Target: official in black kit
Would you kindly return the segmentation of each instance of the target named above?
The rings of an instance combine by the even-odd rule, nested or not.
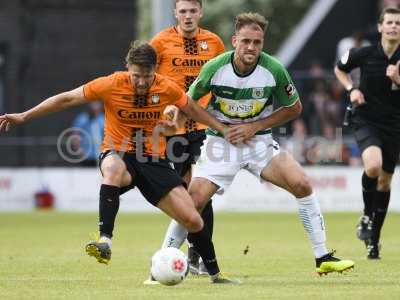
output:
[[[357,229],[357,235],[359,239],[364,241],[367,247],[369,259],[380,259],[380,234],[386,215],[390,198],[391,181],[400,152],[400,76],[399,72],[400,66],[400,9],[394,8],[385,8],[379,18],[378,29],[382,37],[378,44],[351,50],[342,57],[335,67],[335,75],[347,90],[354,109],[350,124],[353,130],[355,138],[361,151],[364,170],[362,177],[362,185],[364,205],[364,213],[361,217]],[[358,87],[354,86],[349,74],[354,68],[360,68],[360,83]]]

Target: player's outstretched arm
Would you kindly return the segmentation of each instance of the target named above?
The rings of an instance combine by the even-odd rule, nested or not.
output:
[[[21,124],[30,120],[36,118],[49,114],[56,112],[65,110],[71,107],[86,103],[83,90],[83,85],[73,90],[61,93],[51,97],[45,100],[36,106],[27,111],[21,113],[7,114],[0,116],[0,132],[7,131],[9,130],[11,126]]]
[[[208,126],[216,130],[225,136],[225,132],[228,130],[228,126],[225,125],[220,122],[214,117],[211,115],[199,105],[194,101],[192,100],[190,96],[186,96],[188,97],[188,103],[187,105],[183,107],[179,107],[180,110],[188,117],[198,122]]]

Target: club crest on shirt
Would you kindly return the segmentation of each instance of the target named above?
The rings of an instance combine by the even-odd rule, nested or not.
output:
[[[253,88],[252,91],[252,97],[256,99],[259,99],[264,97],[264,89],[262,88]]]
[[[208,49],[208,45],[207,41],[201,41],[199,42],[200,48],[202,51],[207,51]]]
[[[160,99],[160,95],[158,94],[154,94],[151,96],[151,100],[153,104],[155,104],[159,103]]]

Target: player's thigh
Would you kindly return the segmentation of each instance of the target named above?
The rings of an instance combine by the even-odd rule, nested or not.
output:
[[[203,223],[201,217],[197,211],[195,207],[192,199],[186,190],[183,186],[178,186],[174,188],[158,202],[157,207],[167,214],[169,216],[174,219],[183,226],[190,232],[196,232],[202,230]]]
[[[181,134],[169,137],[168,138],[167,151],[166,153],[168,158],[174,165],[174,167],[178,174],[182,177],[184,176],[187,170],[187,166],[189,158],[189,154],[187,152],[188,147],[190,142],[186,134]]]
[[[192,198],[194,202],[194,204],[197,209],[197,210],[202,211],[202,210],[219,188],[220,187],[206,178],[196,177],[194,178],[193,178],[189,186],[189,193]]]
[[[383,162],[382,155],[382,151],[380,147],[375,145],[372,145],[368,147],[362,152],[362,159],[365,171],[366,171],[367,175],[371,177],[378,177],[381,171]]]
[[[130,185],[132,181],[132,177],[127,170],[126,164],[120,156],[115,153],[109,153],[100,159],[100,169],[103,176],[103,183],[106,184],[114,185],[122,187]]]
[[[261,177],[265,180],[270,182],[286,190],[294,195],[298,198],[305,197],[312,193],[312,189],[308,178],[300,164],[294,159],[292,155],[284,151],[273,157],[269,163],[261,172]]]
[[[400,139],[399,137],[395,138],[387,136],[385,136],[383,140],[382,153],[382,170],[386,172],[386,173],[393,174],[395,170],[396,164],[398,163],[400,155]]]
[[[383,142],[382,139],[382,135],[377,128],[376,128],[366,123],[363,122],[354,124],[354,136],[360,150],[364,168],[368,176],[373,177],[378,177],[382,166],[382,150],[381,152]]]
[[[193,169],[192,181],[196,177],[206,179],[214,184],[214,185],[219,187],[218,191],[221,193],[229,187],[235,176],[240,170],[241,166],[241,162],[237,157],[237,149],[223,138],[214,136],[207,136],[203,146],[201,148],[201,154]]]
[[[189,142],[188,146],[186,148],[186,152],[187,158],[183,164],[179,167],[180,172],[178,172],[189,186],[191,180],[193,171],[192,172],[192,167],[197,161],[201,154],[201,148],[206,137],[204,130],[199,130],[191,132],[186,135]]]

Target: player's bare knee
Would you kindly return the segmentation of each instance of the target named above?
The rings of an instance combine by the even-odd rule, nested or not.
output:
[[[208,201],[204,201],[204,199],[198,198],[195,201],[194,199],[194,204],[196,208],[197,211],[202,211],[202,209],[206,206],[207,202]]]
[[[122,164],[107,164],[102,167],[103,177],[105,181],[109,181],[114,183],[117,184],[121,184],[123,180],[125,172],[126,172],[126,167]]]
[[[379,176],[378,178],[377,189],[378,191],[385,192],[389,191],[391,188],[391,178],[385,177],[383,177]]]
[[[202,191],[194,191],[196,192],[191,192],[190,195],[192,198],[195,206],[198,211],[202,210],[207,203],[208,201],[208,199],[205,199],[204,195],[200,192]]]
[[[374,178],[378,177],[381,171],[381,164],[379,164],[378,162],[374,162],[365,167],[365,172],[369,178]]]
[[[310,195],[312,192],[312,187],[308,177],[306,176],[304,176],[300,178],[299,179],[293,187],[293,193],[296,198],[303,198]]]
[[[196,212],[189,215],[183,220],[184,226],[189,232],[199,232],[203,227],[203,221],[200,215]]]

